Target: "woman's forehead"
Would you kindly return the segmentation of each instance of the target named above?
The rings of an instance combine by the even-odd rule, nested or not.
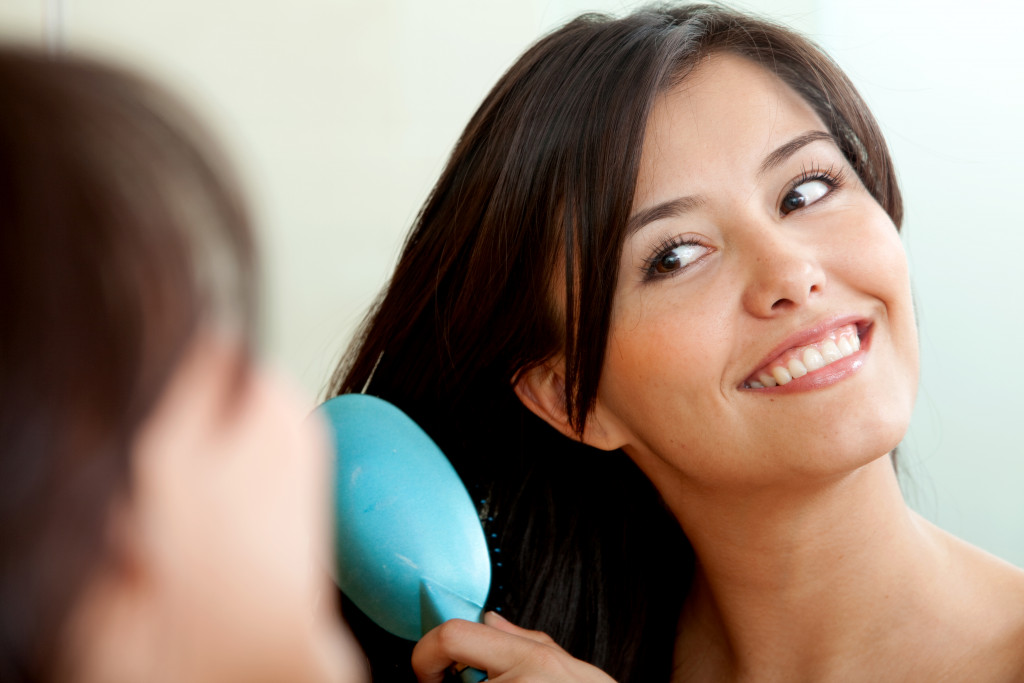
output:
[[[812,130],[826,130],[813,108],[776,75],[750,59],[726,53],[715,53],[703,59],[682,81],[657,96],[647,125],[634,208],[640,211],[646,205],[667,199],[663,192],[678,194],[680,182],[697,192],[703,182],[715,182],[719,173],[756,172],[765,156],[785,141]]]

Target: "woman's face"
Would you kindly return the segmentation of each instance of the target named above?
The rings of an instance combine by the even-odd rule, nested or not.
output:
[[[718,53],[706,59],[682,84],[659,97],[648,123],[630,233],[624,243],[606,355],[594,417],[658,484],[660,478],[681,476],[701,485],[749,487],[799,477],[830,475],[859,466],[888,452],[900,441],[908,425],[917,386],[917,343],[905,255],[893,222],[860,182],[810,106],[775,76],[748,59]]]
[[[142,656],[135,666],[145,680],[326,682],[361,680],[362,661],[334,609],[334,592],[321,561],[329,556],[329,466],[322,427],[307,420],[305,405],[284,381],[258,367],[246,368],[246,381],[234,385],[239,347],[215,336],[201,337],[186,357],[137,439],[131,497],[125,514],[128,544],[140,567],[128,612],[139,615],[135,622],[106,621],[116,627],[128,622],[132,627],[119,630],[113,656]]]

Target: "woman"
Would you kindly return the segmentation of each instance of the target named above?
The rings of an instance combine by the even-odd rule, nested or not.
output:
[[[503,76],[470,122],[410,234],[391,282],[333,380],[334,393],[365,390],[400,405],[437,440],[478,499],[493,544],[495,575],[489,602],[519,627],[491,614],[484,625],[452,621],[427,635],[412,653],[418,679],[436,682],[456,660],[487,670],[492,680],[607,680],[634,681],[737,680],[1019,680],[1024,678],[1024,573],[945,534],[908,510],[900,495],[891,454],[907,429],[917,382],[917,341],[905,258],[897,233],[903,210],[892,163],[878,127],[848,79],[816,47],[785,29],[713,5],[640,10],[620,20],[586,15],[539,41]],[[360,620],[357,631],[373,662],[375,680],[411,678],[407,668],[386,663],[400,647]]]
[[[325,575],[316,559],[327,540],[324,443],[316,425],[305,424],[305,410],[286,382],[266,372],[252,358],[254,246],[245,212],[219,161],[189,115],[160,91],[120,71],[84,61],[2,49],[0,59],[0,313],[3,319],[0,360],[4,402],[0,420],[0,681],[358,681],[361,667],[340,621],[321,597]]]

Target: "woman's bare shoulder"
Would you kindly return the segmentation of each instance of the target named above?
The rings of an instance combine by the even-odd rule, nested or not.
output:
[[[964,616],[974,625],[978,639],[972,680],[1009,681],[1024,681],[1024,570],[962,540],[949,536],[951,554],[959,560],[959,576],[965,608]]]
[[[1024,624],[1024,570],[988,552],[959,539],[953,539],[959,547],[958,555],[962,558],[964,579],[969,581],[969,586],[974,592],[978,593],[977,597],[986,601],[994,601],[1007,611],[1020,615],[1019,620]]]
[[[989,555],[988,578],[991,582],[987,588],[992,600],[997,639],[993,648],[994,662],[1000,662],[1005,676],[999,680],[1024,682],[1024,570]],[[981,577],[982,582],[987,577]]]

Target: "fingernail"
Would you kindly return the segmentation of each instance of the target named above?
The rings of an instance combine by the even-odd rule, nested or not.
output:
[[[488,611],[484,616],[485,623],[492,622],[496,621],[504,623],[511,623],[505,618],[500,614],[494,611]]]

